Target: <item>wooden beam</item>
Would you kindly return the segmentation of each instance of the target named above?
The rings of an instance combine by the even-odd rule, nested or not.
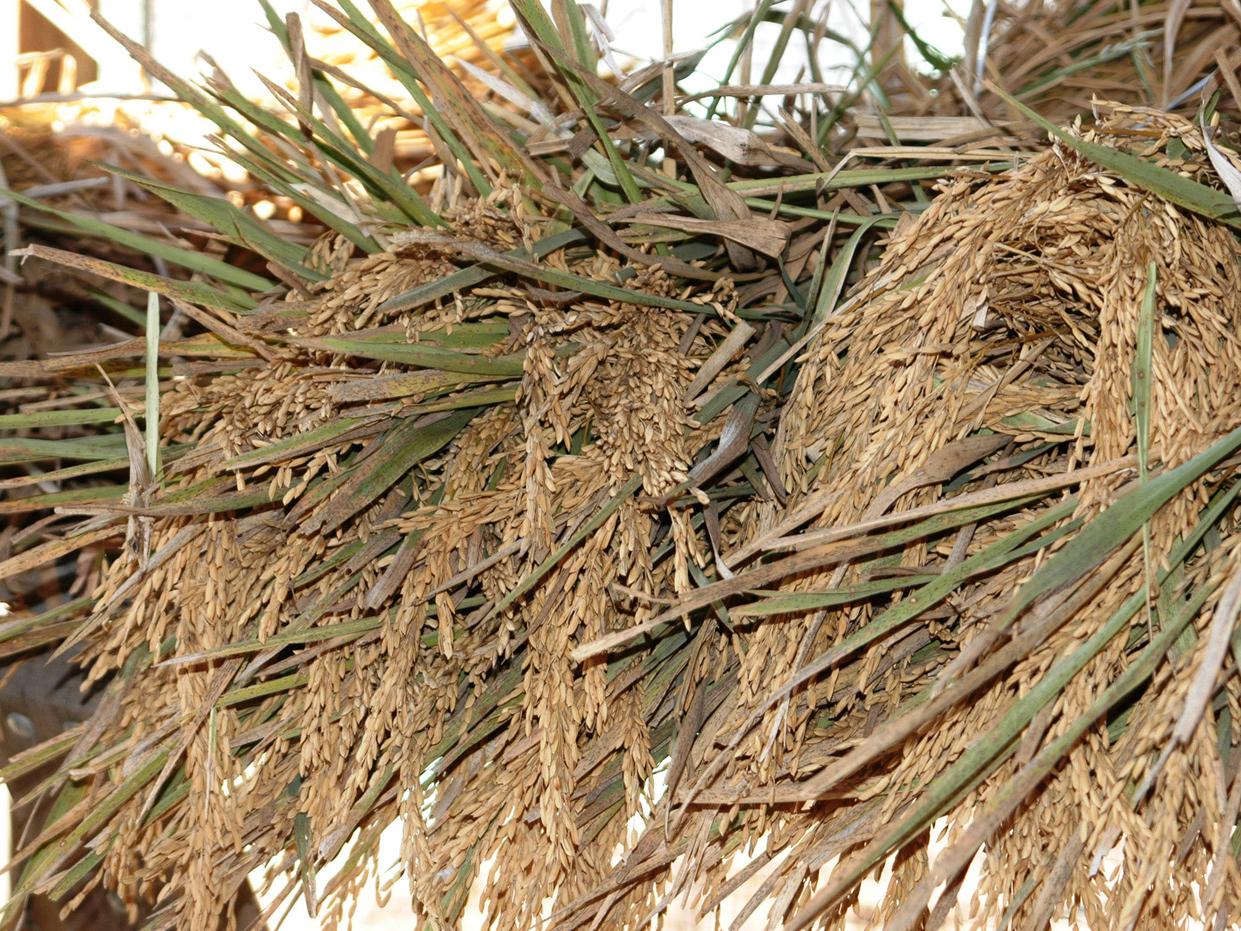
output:
[[[91,4],[83,0],[23,0],[38,12],[99,64],[100,78],[107,84],[130,83],[140,72],[138,66],[128,57],[123,48],[113,41],[91,18]]]
[[[79,0],[67,0],[63,5],[57,0],[24,0],[28,5],[35,10],[66,36],[94,58],[107,57],[111,51],[108,47],[111,43],[107,36],[91,21],[89,5]]]

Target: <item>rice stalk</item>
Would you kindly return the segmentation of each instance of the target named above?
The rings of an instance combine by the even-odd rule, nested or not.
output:
[[[472,93],[393,4],[324,6],[416,102],[438,160],[430,184],[413,184],[352,113],[352,94],[295,23],[272,20],[299,79],[263,110],[216,73],[197,88],[129,49],[219,128],[218,146],[309,217],[316,237],[296,241],[227,200],[117,171],[212,233],[210,254],[24,194],[17,203],[129,252],[97,258],[36,241],[27,256],[105,281],[120,304],[166,296],[191,333],[136,337],[47,359],[0,362],[23,408],[5,416],[0,457],[16,511],[41,514],[7,541],[0,579],[62,564],[81,596],[60,605],[30,605],[0,627],[0,654],[69,649],[105,697],[89,724],[7,768],[8,778],[60,761],[35,790],[50,814],[23,846],[8,922],[36,892],[72,905],[97,884],[114,890],[155,929],[218,923],[255,868],[336,927],[374,871],[381,829],[402,822],[402,869],[421,917],[454,927],[481,881],[491,927],[636,927],[681,893],[709,912],[735,884],[732,855],[762,840],[764,880],[744,911],[768,904],[773,925],[843,927],[862,880],[896,856],[879,922],[934,927],[950,910],[927,903],[985,847],[979,895],[1013,924],[1066,916],[1094,927],[1236,920],[1236,576],[1241,312],[1235,216],[1199,121],[1126,103],[1094,102],[1094,120],[1059,126],[999,89],[992,97],[1028,121],[1000,147],[892,145],[882,167],[843,169],[857,99],[902,103],[918,79],[893,48],[858,50],[857,84],[836,101],[797,91],[782,124],[714,97],[714,132],[665,111],[668,70],[604,82],[581,7],[515,4],[532,53],[499,69],[540,94],[546,120],[525,120],[513,94]],[[743,48],[761,19],[778,19],[783,40],[817,25],[762,4],[741,28]],[[1030,76],[1060,87],[1097,67],[1089,41],[1075,70]],[[144,411],[159,453],[128,440],[125,424]],[[1112,879],[1092,867],[1122,837],[1124,870]],[[932,863],[930,829],[944,818],[950,846]],[[1181,41],[1210,16],[1187,15],[1172,31]]]

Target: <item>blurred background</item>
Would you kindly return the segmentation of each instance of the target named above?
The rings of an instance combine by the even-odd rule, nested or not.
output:
[[[138,66],[89,19],[92,8],[154,54],[161,62],[184,76],[194,73],[199,52],[206,52],[244,89],[259,92],[262,88],[251,69],[267,74],[283,65],[284,57],[266,27],[258,0],[216,0],[210,3],[186,3],[181,0],[0,0],[0,104],[81,93],[141,94],[149,90]],[[611,43],[619,60],[645,61],[663,57],[661,0],[604,0],[594,6],[612,34]],[[674,0],[673,5],[673,49],[680,54],[705,47],[720,29],[753,6],[751,0]],[[503,0],[417,0],[400,4],[412,17],[421,17],[429,28],[454,29],[453,13],[495,34],[509,32],[508,41],[521,44],[524,38],[513,32],[513,18]],[[951,57],[960,52],[966,0],[919,0],[906,4],[906,20],[923,39]],[[866,36],[867,4],[837,1],[806,5],[826,8],[828,27],[853,39]],[[296,12],[325,38],[333,37],[329,18],[307,0],[271,0],[277,14]],[[726,40],[715,46],[699,66],[704,79],[720,76],[735,44]],[[847,67],[844,61],[831,59],[836,46],[825,42],[820,63],[826,75]],[[760,25],[757,50],[769,49],[780,29],[775,23]],[[783,60],[781,79],[795,79],[799,64],[796,54]]]

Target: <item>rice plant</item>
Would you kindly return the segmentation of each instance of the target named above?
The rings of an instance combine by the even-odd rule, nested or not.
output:
[[[603,78],[607,36],[575,0],[510,2],[529,50],[504,57],[481,38],[472,68],[452,68],[389,0],[315,2],[390,71],[401,101],[316,58],[299,20],[267,14],[297,77],[262,107],[217,72],[200,85],[181,79],[100,19],[142,64],[217,127],[214,143],[317,231],[303,242],[228,200],[114,167],[211,236],[201,249],[10,191],[6,196],[70,229],[161,260],[159,266],[33,242],[24,256],[109,282],[134,310],[131,339],[70,354],[0,364],[0,374],[39,386],[38,402],[2,416],[5,512],[35,516],[0,563],[0,579],[72,558],[77,598],[0,625],[0,652],[70,651],[104,696],[92,718],[6,766],[6,780],[58,762],[36,791],[48,816],[18,852],[10,924],[36,892],[72,905],[101,883],[157,929],[215,925],[256,868],[280,884],[269,917],[296,898],[334,927],[376,872],[380,832],[400,822],[402,875],[427,926],[456,927],[479,882],[489,927],[640,927],[685,895],[706,915],[750,876],[766,877],[737,920],[766,908],[772,927],[843,927],[863,880],[892,864],[881,926],[933,929],[949,918],[970,863],[982,856],[977,925],[1034,928],[1062,916],[1096,929],[1235,923],[1238,909],[1241,550],[1236,501],[1241,444],[1241,299],[1235,157],[1215,133],[1228,79],[1201,101],[1177,90],[1205,62],[1203,30],[1227,14],[1175,18],[1182,3],[1141,9],[1174,41],[1099,52],[1123,14],[1089,4],[1073,67],[1023,58],[1013,81],[985,70],[1029,48],[1008,20],[975,21],[965,69],[925,78],[906,65],[880,17],[846,87],[735,83],[731,71],[703,109],[678,91],[677,61]],[[741,60],[760,20],[779,23],[783,41],[836,42],[805,9],[764,2],[730,28]],[[1062,94],[1125,66],[1144,74],[1162,66],[1159,86],[1136,83],[1070,121]],[[413,163],[358,115],[377,106],[432,154]],[[186,320],[186,336],[160,338],[168,313]],[[1032,3],[1015,20],[1053,15]]]

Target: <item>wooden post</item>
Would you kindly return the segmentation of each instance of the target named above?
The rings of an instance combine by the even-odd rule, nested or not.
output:
[[[17,58],[20,52],[20,9],[22,0],[0,0],[0,101],[11,101],[19,96],[19,88]]]
[[[93,21],[90,16],[94,4],[93,0],[18,0],[28,4],[98,65],[100,77],[104,83],[115,85],[111,89],[130,86],[131,76],[141,74],[138,66],[130,60],[124,49],[103,32]]]
[[[875,34],[871,49],[871,62],[877,68],[886,61],[885,70],[890,67],[897,68],[904,66],[904,46],[905,34],[904,29],[891,8],[893,6],[903,12],[904,6],[903,0],[871,0],[870,9],[871,16],[870,25]]]

